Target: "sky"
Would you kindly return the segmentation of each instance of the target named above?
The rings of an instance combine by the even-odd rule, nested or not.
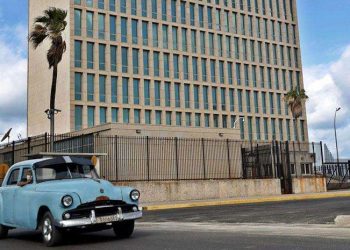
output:
[[[317,142],[321,141],[327,144],[334,155],[335,149],[333,122],[335,109],[341,106],[341,110],[337,113],[337,129],[340,158],[350,158],[350,25],[350,0],[297,0],[303,69],[304,83],[309,99],[307,106],[309,133],[309,140]],[[26,137],[26,95],[27,47],[26,43],[27,33],[27,0],[0,0],[0,135],[6,132],[8,128],[13,127],[12,140],[19,136]]]

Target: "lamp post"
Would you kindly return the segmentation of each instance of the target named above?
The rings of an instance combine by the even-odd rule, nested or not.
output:
[[[334,118],[334,128],[335,138],[336,148],[337,158],[337,162],[338,172],[339,170],[339,159],[338,146],[337,139],[336,124],[336,117],[337,113],[341,108],[342,107],[338,107],[337,109],[336,107]]]
[[[237,118],[234,122],[233,128],[236,128],[236,124],[241,118],[244,123],[244,120],[245,122],[244,117],[241,117]]]

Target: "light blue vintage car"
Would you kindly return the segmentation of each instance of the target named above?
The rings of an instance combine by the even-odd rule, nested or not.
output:
[[[138,205],[140,195],[139,191],[132,188],[116,186],[105,180],[99,178],[91,161],[83,158],[63,156],[51,159],[41,159],[25,161],[13,165],[7,173],[0,190],[0,239],[7,237],[9,229],[22,228],[40,230],[42,234],[44,243],[48,246],[53,246],[60,242],[65,232],[72,231],[97,231],[113,228],[117,238],[127,238],[133,233],[135,220],[142,217],[142,209]]]

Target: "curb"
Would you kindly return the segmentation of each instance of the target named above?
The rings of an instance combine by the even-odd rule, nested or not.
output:
[[[208,206],[230,205],[249,204],[261,203],[272,202],[291,201],[306,200],[314,200],[331,198],[350,197],[350,192],[344,192],[340,193],[328,193],[308,194],[304,194],[288,196],[274,196],[257,198],[237,199],[224,200],[206,201],[200,201],[184,203],[167,204],[151,205],[147,205],[143,206],[143,210],[148,211],[162,210],[173,209],[188,208]]]

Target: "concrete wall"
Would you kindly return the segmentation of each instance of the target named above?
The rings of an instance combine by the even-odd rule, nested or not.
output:
[[[279,179],[262,179],[258,180],[214,180],[192,181],[179,181],[157,182],[118,182],[117,185],[131,186],[141,191],[141,203],[156,202],[194,200],[217,199],[222,199],[242,197],[252,196],[273,195],[281,195],[281,187]]]
[[[326,179],[322,177],[302,177],[298,178],[293,178],[293,193],[297,194],[300,193],[310,193],[327,192],[327,190]]]

